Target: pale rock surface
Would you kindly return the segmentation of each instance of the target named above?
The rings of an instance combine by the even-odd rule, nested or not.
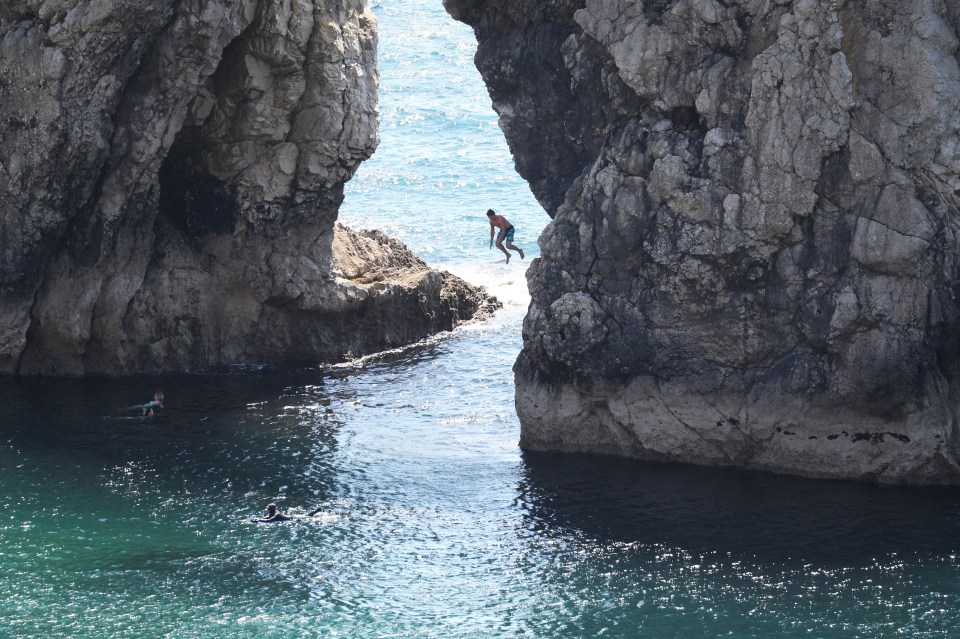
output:
[[[531,449],[602,452],[651,459],[758,468],[817,477],[856,478],[883,482],[960,483],[958,412],[960,401],[960,262],[960,4],[953,0],[842,2],[835,0],[502,0],[444,0],[449,13],[474,27],[479,43],[477,59],[519,170],[553,219],[540,238],[542,255],[527,272],[532,301],[524,326],[524,347],[515,367],[522,446]]]
[[[180,370],[245,361],[336,360],[410,342],[465,320],[490,301],[482,292],[428,269],[419,261],[410,273],[370,285],[337,278],[333,256],[338,242],[374,250],[351,258],[355,271],[366,258],[373,264],[413,265],[414,257],[392,242],[370,242],[334,226],[345,182],[377,146],[376,24],[363,0],[7,0],[0,5],[0,372],[31,375],[114,374]]]

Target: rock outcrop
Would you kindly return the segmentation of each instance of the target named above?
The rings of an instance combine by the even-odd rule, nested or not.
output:
[[[376,25],[363,0],[7,0],[0,5],[0,372],[33,375],[115,374],[180,370],[245,361],[269,362],[292,359],[333,360],[400,345],[454,325],[490,302],[483,293],[428,269],[405,250],[376,236],[333,231],[344,184],[377,146]],[[338,271],[393,273],[370,284],[338,276]],[[333,259],[337,251],[350,256],[347,268]],[[413,268],[399,277],[386,263]]]
[[[524,348],[514,368],[523,447],[611,453],[650,459],[757,468],[818,477],[858,478],[883,482],[960,483],[958,416],[960,397],[960,66],[960,4],[952,0],[724,0],[497,0],[444,0],[449,13],[474,27],[479,43],[477,59],[519,170],[553,219],[540,238],[542,256],[527,273],[532,300],[524,326]]]

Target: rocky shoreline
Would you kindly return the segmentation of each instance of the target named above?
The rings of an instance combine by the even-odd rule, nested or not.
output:
[[[473,26],[479,43],[476,60],[520,172],[552,220],[540,238],[541,256],[527,272],[532,299],[515,373],[522,446],[531,449],[582,451],[893,483],[960,484],[960,11],[954,3],[716,0],[443,0],[450,15]],[[345,183],[378,146],[376,23],[363,0],[268,2],[264,0],[12,0],[0,10],[0,373],[27,375],[121,374],[187,370],[237,362],[338,361],[409,343],[488,313],[497,303],[481,290],[427,267],[406,249],[377,232],[355,232],[335,225]]]
[[[514,376],[524,448],[598,452],[652,459],[755,468],[802,475],[903,483],[960,484],[958,409],[960,405],[960,287],[960,8],[954,3],[715,0],[560,0],[556,2],[444,0],[448,13],[474,27],[479,45],[476,59],[520,172],[553,220],[540,237],[542,256],[527,273],[532,298]]]
[[[403,247],[378,235],[334,227],[345,183],[378,145],[376,23],[363,0],[273,2],[212,0],[13,0],[0,6],[0,373],[27,375],[112,375],[188,370],[229,363],[304,360],[335,362],[408,343],[466,321],[496,303],[480,289],[428,268]]]

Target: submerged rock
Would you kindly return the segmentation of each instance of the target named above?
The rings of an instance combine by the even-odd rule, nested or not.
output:
[[[364,0],[176,0],[11,0],[0,5],[0,371],[33,375],[154,372],[244,361],[333,360],[400,345],[461,323],[490,301],[482,292],[429,269],[398,245],[333,230],[345,183],[377,146],[376,24]],[[366,260],[394,273],[374,286],[336,277],[338,244],[351,244],[351,269]]]
[[[960,399],[960,262],[960,5],[954,2],[837,2],[833,0],[644,0],[558,0],[554,2],[444,0],[449,13],[474,27],[479,43],[477,59],[519,170],[553,220],[540,237],[542,256],[527,272],[532,300],[524,325],[524,347],[515,367],[523,446],[533,449],[604,452],[641,458],[757,468],[811,476],[868,479],[884,482],[959,483],[957,410]]]

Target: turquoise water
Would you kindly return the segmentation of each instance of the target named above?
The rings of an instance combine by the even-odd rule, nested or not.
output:
[[[363,165],[349,185],[340,218],[348,226],[374,226],[403,241],[429,262],[488,286],[503,297],[503,286],[520,282],[520,288],[507,293],[525,309],[526,291],[522,264],[514,256],[510,269],[503,268],[504,256],[495,248],[489,249],[490,234],[486,211],[491,208],[507,217],[517,229],[515,244],[529,251],[528,261],[540,253],[535,241],[548,219],[521,178],[513,171],[513,161],[500,131],[485,88],[472,62],[476,44],[470,28],[447,17],[439,0],[396,0],[371,3],[380,27],[380,85],[381,143],[373,158]]]
[[[114,380],[0,380],[0,637],[384,637],[438,638],[719,637],[960,637],[960,492],[946,489],[897,489],[596,458],[521,454],[510,368],[520,346],[520,325],[527,301],[522,262],[507,264],[489,249],[485,209],[501,210],[518,228],[517,243],[536,254],[534,238],[547,219],[516,175],[472,61],[471,31],[445,17],[439,0],[374,3],[381,27],[383,143],[350,185],[341,220],[355,227],[381,227],[408,242],[426,260],[489,287],[506,305],[491,321],[353,366],[287,370],[244,367],[198,375]],[[163,417],[147,425],[129,419],[128,405],[149,400],[155,386],[165,389],[168,407]],[[252,525],[270,500],[302,520],[290,524]],[[318,506],[325,512],[311,519],[302,516]]]

